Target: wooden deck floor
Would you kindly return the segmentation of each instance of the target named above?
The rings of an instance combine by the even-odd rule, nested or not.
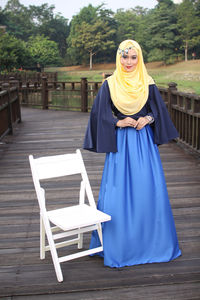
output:
[[[176,225],[182,256],[174,261],[167,263],[142,265],[116,269],[104,267],[102,259],[87,257],[61,264],[65,281],[61,283],[57,282],[50,254],[47,254],[47,258],[42,262],[39,258],[39,211],[33,187],[28,158],[29,154],[40,156],[73,152],[77,148],[81,148],[83,138],[88,118],[88,113],[45,111],[35,109],[23,108],[22,113],[22,123],[17,125],[12,136],[6,136],[0,144],[0,297],[4,299],[30,299],[117,299],[200,299],[200,161],[187,153],[174,143],[161,146],[160,150],[166,177],[167,185]],[[104,160],[104,154],[98,154],[82,151],[87,170],[96,199],[98,194]],[[65,201],[64,196],[67,188],[62,184],[57,183],[55,191],[50,190],[51,205],[61,205]],[[71,197],[78,189],[75,178],[71,183]],[[84,247],[88,247],[89,236],[86,236]]]

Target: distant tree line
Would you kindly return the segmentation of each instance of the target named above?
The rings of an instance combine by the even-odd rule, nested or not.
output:
[[[95,7],[91,5],[82,8],[78,14],[74,16],[70,22],[60,14],[54,14],[55,7],[45,3],[39,6],[31,5],[27,7],[23,5],[17,0],[9,0],[4,9],[0,7],[0,70],[9,70],[20,67],[41,65],[42,66],[55,66],[85,64],[90,64],[90,69],[95,56],[95,62],[111,62],[115,61],[116,50],[119,43],[125,39],[133,39],[139,42],[142,47],[145,61],[162,61],[167,64],[173,63],[185,59],[200,58],[200,0],[184,0],[179,4],[175,4],[170,0],[157,0],[157,4],[154,9],[149,9],[138,6],[129,10],[119,9],[115,14],[112,10],[105,8],[104,4]]]

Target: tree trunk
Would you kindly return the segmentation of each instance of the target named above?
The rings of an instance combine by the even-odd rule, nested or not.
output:
[[[185,61],[188,61],[188,42],[186,39],[185,46]]]
[[[90,70],[92,70],[92,57],[93,55],[91,50],[90,55]]]

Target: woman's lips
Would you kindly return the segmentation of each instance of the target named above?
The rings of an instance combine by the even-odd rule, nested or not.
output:
[[[133,67],[131,66],[127,66],[126,65],[127,69],[131,69]]]

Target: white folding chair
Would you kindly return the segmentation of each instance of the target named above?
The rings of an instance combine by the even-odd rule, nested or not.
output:
[[[50,250],[58,281],[63,281],[63,277],[60,263],[66,261],[103,251],[103,245],[101,223],[111,220],[110,216],[98,210],[97,210],[90,184],[80,150],[78,149],[76,153],[70,154],[51,156],[38,158],[34,158],[31,154],[29,158],[34,185],[40,209],[40,258],[45,259],[45,252]],[[45,190],[41,186],[41,180],[46,179],[50,179],[74,174],[81,174],[81,180],[79,198],[76,205],[66,207],[47,211],[45,200]],[[92,249],[81,251],[80,250],[73,254],[69,254],[65,256],[58,257],[57,249],[66,246],[74,244],[78,244],[78,249],[83,248],[83,233],[94,230],[97,230],[101,244],[99,247]],[[57,240],[72,236],[75,235],[75,238],[69,240],[57,242]],[[85,203],[85,193],[88,199],[88,204]],[[46,234],[48,245],[45,242],[45,234]]]

